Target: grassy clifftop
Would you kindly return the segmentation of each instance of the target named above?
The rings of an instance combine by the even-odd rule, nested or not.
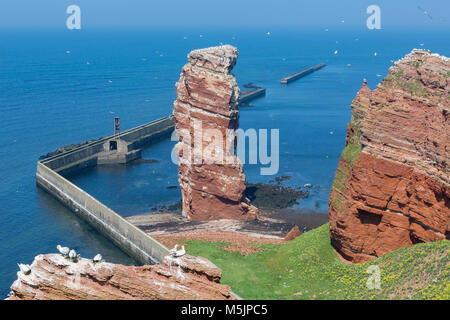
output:
[[[207,242],[191,240],[185,242],[189,254],[202,256],[209,259],[222,269],[223,273],[222,283],[230,285],[232,290],[246,299],[450,299],[450,268],[448,256],[450,241],[444,240],[431,243],[425,243],[403,248],[363,264],[348,264],[341,261],[330,246],[329,223],[306,233],[292,241],[281,245],[254,245],[264,250],[247,256],[224,250],[228,244],[223,242]],[[374,280],[379,269],[381,289],[368,289],[367,284],[369,277]]]

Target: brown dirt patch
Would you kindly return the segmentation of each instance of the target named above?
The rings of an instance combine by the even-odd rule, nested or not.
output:
[[[162,243],[169,248],[173,248],[177,244],[182,244],[189,240],[196,240],[208,242],[225,242],[230,245],[220,247],[230,252],[234,252],[236,251],[243,255],[246,255],[264,250],[254,246],[258,244],[278,244],[285,243],[286,241],[278,238],[256,237],[238,233],[236,232],[203,231],[201,232],[183,232],[174,234],[162,235],[155,235],[154,238]]]

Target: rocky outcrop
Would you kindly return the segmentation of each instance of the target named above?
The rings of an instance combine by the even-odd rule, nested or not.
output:
[[[20,271],[17,274],[18,278],[11,287],[11,292],[7,300],[28,300],[32,299],[41,300],[95,300],[100,299],[104,300],[131,299],[137,300],[212,299],[234,299],[228,286],[220,284],[221,270],[208,260],[200,257],[193,257],[188,255],[178,258],[166,256],[162,265],[149,266],[127,266],[102,262],[94,264],[92,260],[81,259],[77,262],[73,262],[58,254],[37,255],[31,266],[31,272],[27,275]]]
[[[299,226],[295,226],[287,233],[284,239],[285,241],[289,241],[293,240],[299,236],[303,234],[302,233],[298,227]]]
[[[393,250],[420,242],[426,242],[449,238],[450,201],[449,148],[450,135],[448,119],[449,115],[450,69],[449,59],[423,50],[414,50],[390,68],[388,76],[371,92],[365,82],[351,105],[352,119],[348,126],[346,146],[341,156],[329,200],[329,210],[331,241],[337,252],[344,258],[353,262],[363,262],[382,255]]]
[[[225,218],[244,220],[253,220],[256,216],[256,208],[250,205],[248,201],[244,196],[245,186],[245,177],[242,164],[235,154],[236,142],[236,130],[239,125],[238,103],[239,91],[235,77],[230,72],[236,62],[238,53],[236,48],[228,45],[192,51],[188,56],[189,61],[183,68],[179,80],[176,85],[177,99],[174,103],[174,116],[177,134],[180,140],[175,149],[179,159],[179,179],[182,195],[183,214],[191,220],[209,220]]]

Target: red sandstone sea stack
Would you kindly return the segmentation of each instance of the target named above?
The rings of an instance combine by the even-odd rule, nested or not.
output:
[[[449,238],[450,202],[449,146],[450,134],[448,119],[449,115],[450,69],[449,59],[423,50],[414,50],[390,68],[388,76],[372,92],[364,83],[351,105],[352,119],[348,126],[346,145],[341,157],[329,199],[329,210],[331,241],[338,253],[344,258],[353,262],[363,262],[382,255],[399,248],[421,242],[426,242]]]
[[[176,84],[177,98],[174,104],[174,116],[177,134],[180,140],[176,147],[176,152],[180,158],[179,167],[179,179],[182,195],[183,214],[191,220],[211,220],[225,218],[243,220],[251,220],[256,218],[257,209],[249,204],[248,200],[244,197],[245,185],[245,177],[242,164],[235,154],[236,142],[236,131],[239,126],[238,100],[239,92],[235,77],[230,73],[236,62],[238,54],[237,49],[228,45],[191,51],[188,57],[189,62],[183,67],[178,83]]]

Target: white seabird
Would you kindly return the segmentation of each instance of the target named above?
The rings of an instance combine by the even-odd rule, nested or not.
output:
[[[102,255],[100,254],[96,254],[98,255],[94,256],[93,261],[95,263],[101,262],[102,260]]]
[[[62,247],[62,246],[58,244],[56,247],[60,253],[64,256],[67,256],[69,254],[70,250],[70,248],[66,247]]]
[[[31,269],[29,265],[25,264],[19,264],[18,262],[18,265],[20,269],[23,274],[27,275],[31,273]]]
[[[337,55],[338,54],[338,50],[335,50],[334,53],[334,55]]]
[[[80,257],[79,253],[78,255],[74,249],[71,249],[68,255],[69,258],[74,261],[78,259]]]
[[[175,255],[177,251],[178,244],[175,244],[174,248],[170,249],[170,251],[169,251],[172,256],[176,256]]]
[[[181,249],[181,250],[176,251],[175,256],[176,257],[180,257],[184,255],[185,255],[186,251],[185,250],[184,244]]]

